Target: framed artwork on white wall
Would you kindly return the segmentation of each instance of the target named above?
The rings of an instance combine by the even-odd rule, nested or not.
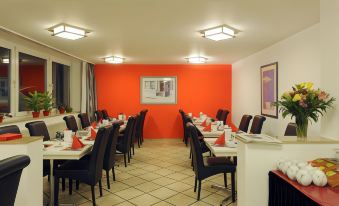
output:
[[[274,104],[278,101],[278,62],[275,62],[270,64],[262,66],[261,67],[261,114],[265,116],[274,118],[278,118],[278,108],[279,107]]]
[[[140,79],[140,92],[141,104],[177,104],[177,77],[175,76],[142,76]]]

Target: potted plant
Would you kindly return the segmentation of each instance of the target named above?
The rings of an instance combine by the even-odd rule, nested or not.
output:
[[[44,110],[43,113],[44,116],[49,116],[50,112],[51,109],[53,105],[53,101],[52,94],[47,91],[47,92],[41,94],[42,100],[42,106]]]
[[[33,93],[29,92],[28,96],[25,97],[25,99],[26,107],[30,110],[32,110],[32,114],[33,118],[38,118],[40,114],[40,111],[42,107],[42,101],[41,94],[36,91]]]
[[[66,106],[65,111],[66,109],[66,113],[71,113],[73,111],[72,107],[68,106]]]
[[[279,110],[284,118],[290,114],[291,118],[295,117],[297,128],[297,136],[305,138],[307,137],[307,130],[309,121],[312,120],[317,123],[320,115],[323,116],[327,109],[330,108],[335,100],[336,99],[332,97],[327,93],[319,89],[313,89],[313,83],[307,82],[303,82],[305,83],[298,84],[292,87],[293,91],[289,91],[284,93],[281,98],[276,104],[280,106]]]
[[[59,105],[58,108],[60,114],[64,114],[65,112],[65,107],[63,105]]]

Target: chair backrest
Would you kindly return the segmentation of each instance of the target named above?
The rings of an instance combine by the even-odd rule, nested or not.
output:
[[[135,117],[135,121],[133,126],[133,130],[132,131],[130,144],[131,146],[133,145],[136,138],[137,126],[137,125],[141,123],[141,115],[139,114],[138,113]]]
[[[19,156],[14,156],[0,161],[0,197],[1,195],[0,201],[0,205],[5,206],[12,206],[14,205],[20,179],[22,172],[22,170],[30,164],[30,159],[28,156],[24,155],[17,155]]]
[[[134,138],[138,138],[137,139],[141,138],[141,134],[142,120],[142,116],[141,111],[139,115],[137,115],[137,117],[135,125],[135,133]],[[133,145],[133,142],[132,143]]]
[[[33,121],[35,122],[30,122],[25,124],[25,127],[29,130],[30,136],[44,136],[43,141],[47,141],[50,140],[50,136],[48,130],[48,129],[44,121]]]
[[[220,121],[222,121],[221,118],[223,111],[222,109],[218,109],[216,115],[216,119]]]
[[[91,124],[87,113],[81,113],[77,116],[80,118],[81,125],[83,129],[89,127]]]
[[[187,131],[186,122],[187,124],[186,118],[187,114],[182,110],[180,108],[179,112],[181,116],[182,120],[183,128],[184,136],[186,139],[188,135]]]
[[[105,110],[102,110],[102,115],[103,119],[108,120],[109,120],[109,115],[107,111],[108,110],[103,109]]]
[[[141,111],[141,135],[143,138],[144,131],[144,127],[145,119],[148,111],[149,110],[145,109]]]
[[[266,117],[260,115],[256,115],[253,119],[250,131],[251,134],[260,134],[262,129],[263,124],[266,119]]]
[[[116,148],[118,137],[119,133],[120,125],[119,123],[113,123],[113,127],[109,135],[109,136],[106,147],[103,164],[103,169],[108,170],[109,170],[112,168],[113,168],[115,162]]]
[[[200,177],[201,173],[204,168],[203,158],[201,145],[198,136],[197,131],[195,127],[192,123],[188,123],[188,130],[190,134],[191,140],[192,153],[193,157],[193,161],[194,171],[196,175],[196,177]]]
[[[296,123],[293,123],[291,122],[287,125],[284,136],[297,136],[296,127]]]
[[[92,149],[91,156],[89,164],[89,172],[90,180],[94,185],[102,177],[102,173],[104,156],[110,132],[111,132],[112,128],[112,126],[107,126],[99,129],[96,136],[94,144]]]
[[[223,110],[222,113],[220,121],[223,121],[224,125],[226,125],[227,119],[229,112],[228,110]]]
[[[239,125],[239,130],[240,130],[247,133],[250,121],[251,121],[252,117],[251,115],[243,115]]]
[[[120,152],[128,152],[130,148],[132,135],[136,119],[134,116],[130,116],[132,117],[129,117],[125,130],[122,141],[122,151]]]
[[[97,110],[96,112],[95,110],[95,114],[96,120],[97,122],[103,119],[103,114],[101,110]]]
[[[66,125],[68,129],[74,131],[72,132],[77,132],[78,130],[78,128],[76,120],[74,116],[72,115],[67,115],[69,116],[65,116],[63,119],[66,123]]]
[[[16,125],[10,125],[8,126],[0,127],[0,134],[11,133],[19,134],[21,133],[19,127]]]

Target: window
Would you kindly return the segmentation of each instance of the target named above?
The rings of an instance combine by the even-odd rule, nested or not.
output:
[[[26,96],[31,92],[37,91],[38,92],[45,92],[46,90],[46,64],[47,60],[37,57],[23,53],[19,52],[19,111],[27,111],[24,99],[25,95]]]
[[[69,106],[70,104],[70,67],[66,65],[54,62],[52,64],[52,74],[53,92],[53,97],[55,100],[56,106],[61,106],[59,105],[65,106]]]
[[[0,47],[0,113],[10,113],[10,61],[11,63],[10,56],[10,49]]]

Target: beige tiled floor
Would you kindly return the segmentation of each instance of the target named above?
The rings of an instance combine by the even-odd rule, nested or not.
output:
[[[214,184],[223,184],[223,175],[214,176],[202,182],[201,201],[196,201],[196,194],[193,190],[194,184],[194,173],[190,165],[189,152],[189,148],[184,146],[182,140],[147,140],[147,138],[141,148],[136,149],[135,155],[126,169],[123,165],[123,159],[119,156],[117,161],[119,165],[116,169],[116,180],[114,183],[111,176],[111,189],[107,189],[105,172],[103,175],[103,197],[99,197],[99,190],[96,186],[96,201],[98,206],[110,206],[115,205],[124,206],[132,205],[145,206],[152,205],[157,206],[176,205],[180,206],[191,205],[201,206],[210,205],[220,205],[221,201],[228,195],[227,193],[210,187]],[[65,192],[60,192],[59,199],[61,203],[74,203],[75,205],[88,206],[92,205],[90,187],[84,184],[80,184],[80,190],[73,189],[73,195],[68,195],[68,187]],[[49,188],[48,179],[44,179],[44,202],[48,202]],[[234,206],[237,204],[228,204]]]

